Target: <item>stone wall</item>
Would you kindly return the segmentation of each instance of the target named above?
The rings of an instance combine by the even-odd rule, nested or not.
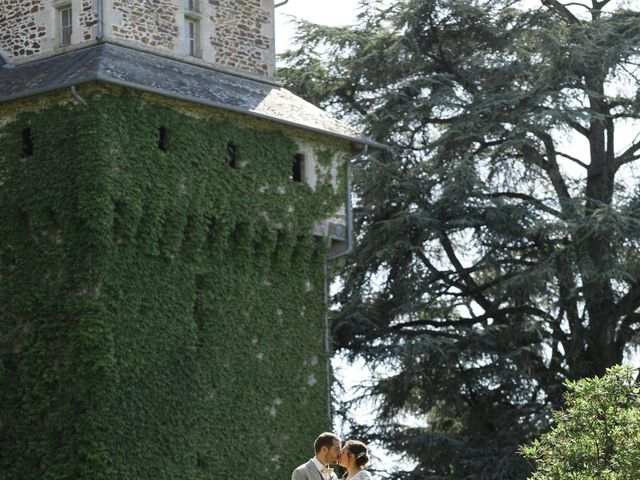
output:
[[[89,41],[95,36],[94,29],[97,24],[98,18],[97,13],[92,0],[83,0],[81,6],[81,12],[80,10],[79,20],[82,33],[82,41]]]
[[[0,50],[12,60],[18,62],[27,60],[32,56],[45,53],[50,53],[74,47],[59,47],[60,40],[57,34],[57,9],[64,5],[71,5],[73,12],[72,39],[72,45],[78,45],[91,40],[95,37],[97,21],[97,14],[93,0],[71,0],[67,1],[37,0],[0,0]]]
[[[104,38],[145,48],[157,49],[158,53],[174,56],[190,57],[186,48],[185,17],[195,20],[199,25],[197,54],[190,60],[201,61],[229,69],[264,77],[272,77],[275,71],[274,20],[273,8],[274,0],[199,0],[198,12],[185,12],[183,0],[103,0],[105,13]],[[95,0],[0,0],[0,50],[10,59],[20,62],[39,54],[52,54],[81,46],[96,39],[98,17]],[[70,3],[73,10],[73,32],[70,46],[60,47],[60,39],[57,30],[58,17],[57,8]]]
[[[115,39],[170,51],[175,55],[187,55],[185,47],[185,16],[196,21],[199,26],[198,53],[196,57],[212,64],[261,76],[273,76],[275,68],[275,56],[273,24],[273,0],[200,0],[197,12],[186,12],[182,0],[111,0],[111,9],[108,15],[108,33]]]
[[[44,0],[0,0],[0,48],[10,59],[19,56],[29,56],[42,52],[42,39],[47,33],[46,23],[37,20],[37,14],[45,10]]]
[[[273,8],[265,9],[260,0],[209,0],[213,7],[213,13],[211,18],[214,28],[210,40],[215,49],[215,63],[263,75],[272,75],[271,65],[274,61],[272,50],[275,43],[269,28],[273,23]]]
[[[114,38],[135,41],[151,47],[163,47],[172,51],[176,46],[179,32],[176,17],[178,8],[172,0],[113,0],[112,8],[113,14],[111,27]]]

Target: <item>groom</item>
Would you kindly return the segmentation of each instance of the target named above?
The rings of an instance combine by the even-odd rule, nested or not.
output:
[[[295,469],[292,474],[291,480],[337,480],[337,476],[329,466],[331,464],[337,464],[340,453],[340,438],[332,433],[326,432],[319,435],[314,444],[315,456],[306,463]]]

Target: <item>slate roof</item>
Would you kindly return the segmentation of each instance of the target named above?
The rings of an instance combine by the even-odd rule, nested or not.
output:
[[[110,43],[102,43],[44,59],[18,65],[0,63],[0,103],[14,100],[94,81],[100,81],[220,108],[320,133],[356,143],[381,148],[385,147],[359,134],[355,130],[331,117],[325,112],[276,84],[249,78]]]

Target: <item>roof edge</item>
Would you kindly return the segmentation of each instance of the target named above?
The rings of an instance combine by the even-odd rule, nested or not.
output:
[[[365,146],[379,150],[388,150],[389,147],[365,136],[280,85],[261,79],[250,78],[185,62],[146,51],[134,49],[127,45],[111,45],[109,41],[59,54],[60,58],[68,55],[69,64],[60,63],[62,70],[52,74],[38,85],[38,80],[32,83],[30,77],[24,81],[27,88],[12,89],[10,84],[4,95],[0,94],[0,104],[6,103],[95,82],[114,85],[163,97],[206,106],[251,117],[345,142],[350,142],[352,150],[362,150]],[[126,56],[127,51],[138,51],[142,62],[149,55],[168,62],[172,70],[182,71],[180,65],[192,65],[195,70],[185,72],[201,82],[192,84],[208,93],[208,82],[212,82],[212,88],[234,88],[236,83],[233,79],[239,79],[237,84],[249,89],[249,97],[244,101],[243,92],[236,92],[236,97],[223,95],[202,95],[187,88],[169,88],[161,82],[146,81],[132,74],[131,78],[104,64],[110,55],[115,55],[111,61],[118,62],[118,55]],[[18,80],[23,75],[29,75],[34,71],[43,75],[39,70],[48,70],[48,62],[56,62],[58,55],[18,65],[0,63],[0,71],[14,66]],[[262,98],[267,98],[271,92],[283,92],[282,105],[274,110],[267,108],[256,108]],[[289,105],[302,106],[302,115],[289,115],[285,110]],[[312,113],[311,118],[304,114],[305,104]],[[324,117],[343,127],[336,127],[324,121]],[[77,70],[74,64],[78,62],[88,68]],[[14,74],[4,70],[10,80]],[[251,89],[258,93],[253,99]],[[296,99],[293,104],[287,103],[290,99]],[[70,72],[80,72],[75,77]],[[199,70],[205,73],[198,77]],[[277,100],[273,105],[280,105]]]
[[[366,145],[379,150],[389,150],[388,146],[375,141],[363,136],[351,136],[330,132],[325,130],[294,122],[281,119],[249,110],[218,102],[214,102],[189,96],[124,81],[114,79],[98,74],[94,78],[81,82],[64,82],[38,89],[13,95],[8,97],[0,98],[0,104],[23,99],[39,95],[95,82],[100,82],[114,85],[154,94],[160,96],[172,98],[183,101],[216,108],[237,113],[307,131],[355,144],[362,148]]]
[[[364,146],[365,145],[378,149],[389,150],[388,146],[374,141],[364,136],[350,136],[332,132],[291,121],[286,120],[249,110],[218,102],[211,101],[194,97],[147,86],[143,86],[135,83],[115,79],[98,74],[96,80],[106,83],[154,94],[196,104],[203,105],[250,116],[299,129],[310,131],[315,133]]]

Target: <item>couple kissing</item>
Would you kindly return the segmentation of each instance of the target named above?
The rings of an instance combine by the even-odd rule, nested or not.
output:
[[[291,480],[337,480],[337,476],[330,466],[338,464],[347,471],[342,478],[346,480],[373,480],[372,476],[365,468],[370,461],[367,447],[364,443],[354,440],[348,440],[341,445],[341,440],[336,434],[325,432],[318,436],[314,443],[315,455],[306,463],[295,469],[292,474]]]

